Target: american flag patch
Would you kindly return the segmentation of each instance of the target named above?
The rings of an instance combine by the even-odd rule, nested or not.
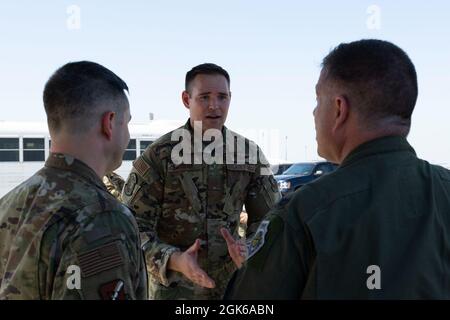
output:
[[[124,263],[121,255],[118,242],[113,242],[115,243],[108,244],[89,251],[82,254],[78,255],[79,264],[81,271],[83,277],[89,277],[95,275],[104,271],[112,269],[122,265]]]
[[[149,164],[141,157],[139,157],[133,162],[133,166],[142,177],[144,177],[147,172],[150,168]]]

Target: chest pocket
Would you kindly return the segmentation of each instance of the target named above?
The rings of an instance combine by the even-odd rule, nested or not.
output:
[[[164,185],[164,199],[162,207],[162,213],[158,220],[157,227],[158,235],[160,239],[169,243],[179,245],[192,244],[196,237],[199,237],[202,229],[202,222],[204,218],[204,212],[203,203],[201,195],[203,182],[203,174],[201,165],[183,165],[176,166],[172,164],[168,164],[167,172]]]
[[[164,207],[168,209],[179,209],[191,211],[198,213],[202,212],[202,203],[200,193],[203,183],[203,173],[201,165],[183,165],[176,166],[169,163],[164,188]]]
[[[230,215],[236,213],[240,213],[246,197],[248,188],[250,184],[252,178],[256,171],[256,165],[244,164],[227,164],[227,192],[225,200],[224,212]]]

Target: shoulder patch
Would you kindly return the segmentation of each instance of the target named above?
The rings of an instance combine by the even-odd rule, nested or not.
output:
[[[79,265],[83,277],[86,278],[100,273],[107,270],[113,269],[120,266],[124,264],[124,261],[120,252],[119,246],[119,242],[114,242],[98,247],[94,249],[78,255]]]
[[[150,165],[146,162],[142,156],[140,156],[133,162],[133,166],[139,174],[143,177],[144,177],[147,172],[150,168]]]
[[[256,246],[255,250],[252,253],[252,257],[247,260],[248,265],[259,270],[262,270],[266,264],[267,257],[268,257],[272,249],[274,243],[282,231],[283,227],[283,220],[276,212],[268,217],[263,221],[268,224],[263,226],[261,222],[260,228],[262,229],[261,235],[262,239],[257,242],[262,241],[262,244]],[[259,230],[259,227],[255,235],[255,239],[257,234]],[[249,247],[249,245],[246,246]]]
[[[132,172],[129,177],[129,178],[124,187],[124,191],[125,195],[130,196],[134,193],[133,192],[138,180],[137,178],[137,174],[133,172]]]
[[[260,248],[264,245],[265,240],[265,236],[267,232],[270,221],[268,220],[263,220],[255,233],[255,234],[250,240],[247,245],[248,255],[248,259],[250,258],[257,253]]]

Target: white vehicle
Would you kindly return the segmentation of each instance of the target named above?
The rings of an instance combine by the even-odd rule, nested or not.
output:
[[[44,166],[44,163],[49,154],[51,142],[46,122],[4,121],[0,120],[0,198],[20,183],[27,179],[37,171]],[[124,154],[124,160],[120,168],[114,171],[126,179],[131,169],[132,161],[145,150],[145,148],[162,135],[183,125],[185,121],[157,120],[151,120],[146,123],[133,123],[129,125],[130,135],[130,142]]]

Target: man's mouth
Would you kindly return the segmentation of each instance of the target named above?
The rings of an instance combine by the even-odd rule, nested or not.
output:
[[[217,115],[212,115],[210,116],[206,116],[207,119],[216,120],[221,118],[221,116]]]

